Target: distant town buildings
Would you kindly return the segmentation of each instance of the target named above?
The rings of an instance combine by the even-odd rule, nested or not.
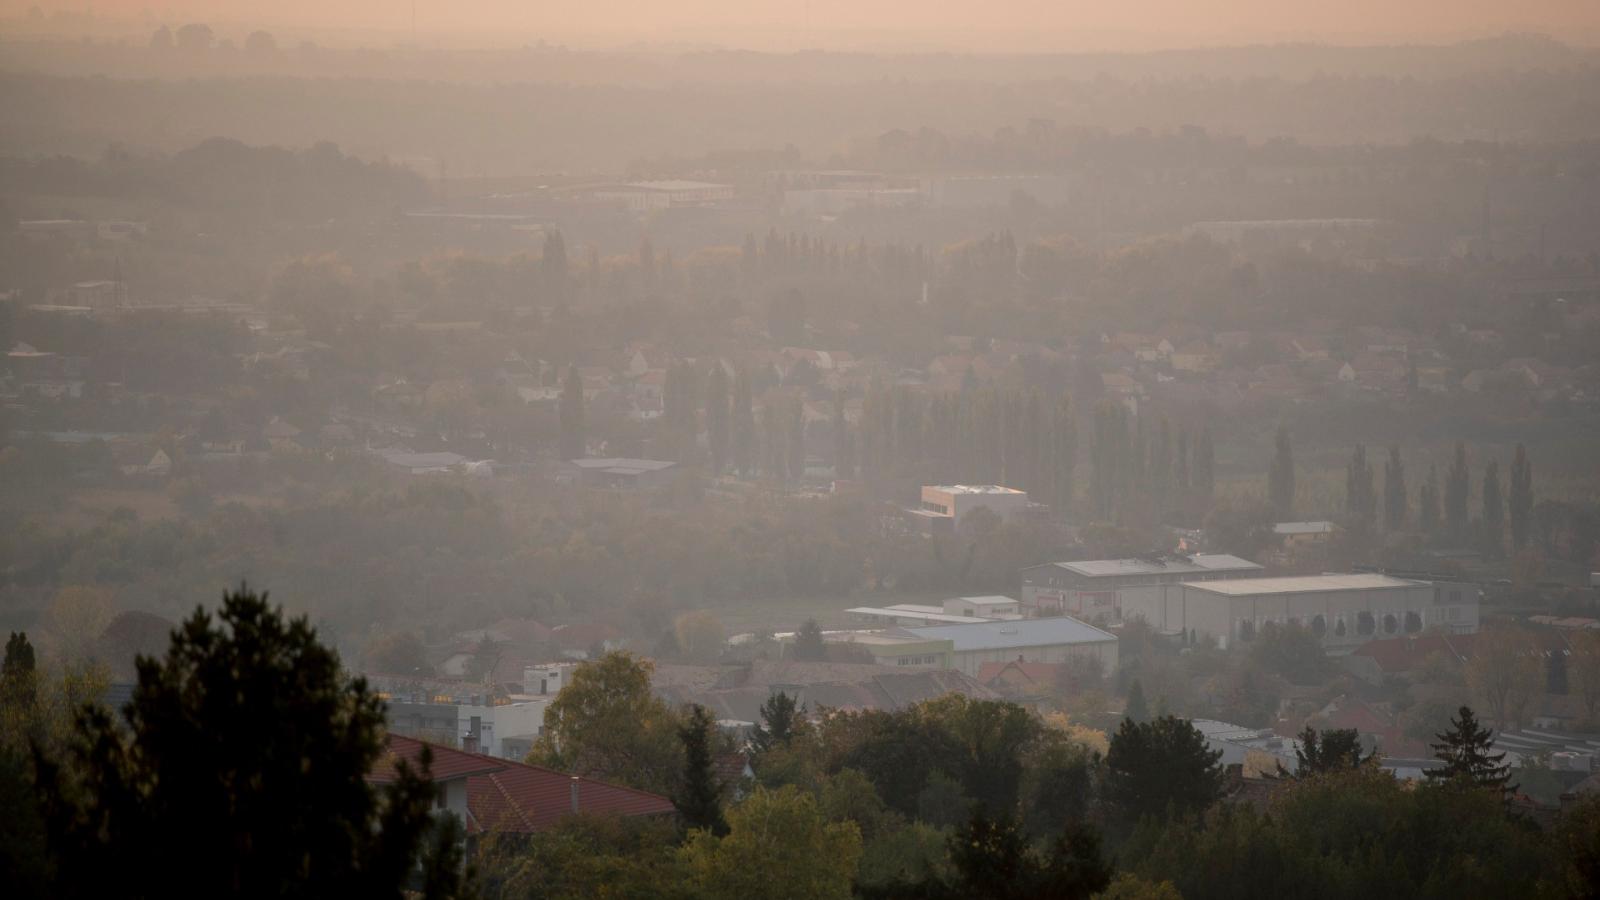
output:
[[[1025,568],[1021,573],[1022,590],[1021,607],[1035,615],[1068,614],[1083,617],[1121,618],[1121,590],[1131,587],[1213,579],[1250,577],[1264,570],[1259,564],[1229,554],[1194,554],[1101,560],[1063,561]]]

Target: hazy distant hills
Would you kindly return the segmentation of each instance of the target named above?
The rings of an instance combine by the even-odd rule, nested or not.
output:
[[[11,42],[0,48],[0,153],[96,155],[110,143],[170,152],[219,134],[255,144],[302,146],[329,139],[357,155],[447,161],[454,174],[616,170],[639,158],[791,146],[818,160],[894,128],[981,135],[1043,117],[1065,127],[1170,130],[1190,125],[1256,139],[1290,137],[1305,143],[1403,142],[1424,135],[1447,139],[1558,141],[1600,138],[1600,53],[1539,36],[1514,36],[1443,46],[1376,47],[1268,46],[1129,54],[990,56],[722,52],[654,53],[568,52],[551,48],[473,53],[289,48],[261,53],[219,49],[189,54],[132,47]]]

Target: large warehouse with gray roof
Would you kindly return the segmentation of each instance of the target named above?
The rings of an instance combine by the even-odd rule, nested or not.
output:
[[[1299,624],[1317,636],[1328,653],[1345,653],[1372,639],[1418,633],[1428,629],[1464,634],[1478,630],[1479,592],[1469,585],[1408,580],[1380,574],[1332,574],[1311,576],[1192,581],[1125,589],[1121,596],[1123,619],[1141,618],[1163,633],[1199,640],[1210,637],[1223,647],[1249,643],[1268,623]]]

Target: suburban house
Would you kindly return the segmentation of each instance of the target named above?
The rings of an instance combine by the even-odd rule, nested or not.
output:
[[[1302,521],[1300,522],[1286,522],[1274,524],[1272,532],[1282,540],[1285,547],[1294,547],[1327,543],[1341,528],[1331,521]]]
[[[513,761],[503,760],[396,735],[389,735],[384,752],[366,778],[374,785],[394,782],[401,760],[419,770],[424,747],[432,751],[430,772],[439,790],[438,809],[459,815],[469,836],[487,833],[533,833],[550,828],[569,815],[668,816],[676,814],[671,799],[655,794]]]

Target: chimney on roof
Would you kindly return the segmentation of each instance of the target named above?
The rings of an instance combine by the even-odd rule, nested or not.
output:
[[[570,781],[570,798],[571,812],[577,815],[580,811],[580,776],[572,775]]]

